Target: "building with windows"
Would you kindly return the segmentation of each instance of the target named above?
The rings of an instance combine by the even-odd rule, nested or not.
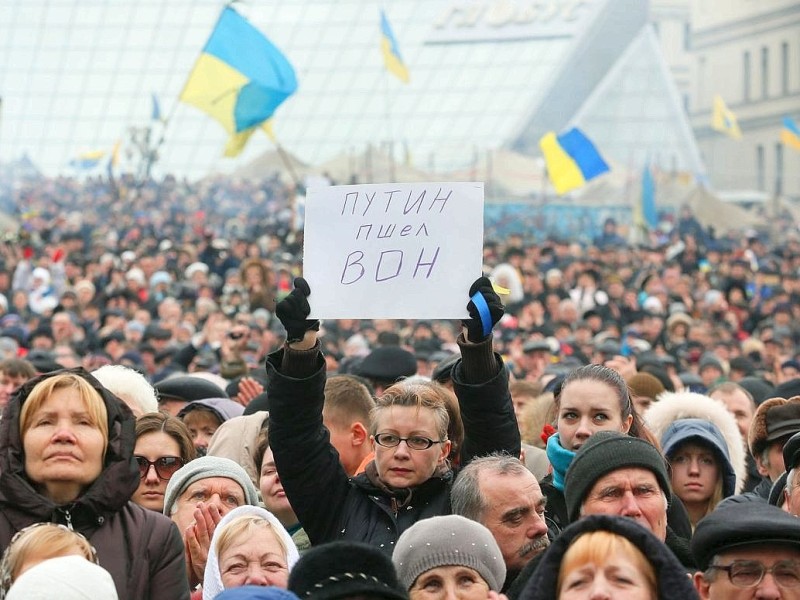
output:
[[[546,132],[580,125],[614,167],[637,171],[650,164],[667,171],[704,175],[705,168],[685,111],[686,69],[667,66],[662,43],[668,37],[681,54],[683,2],[658,0],[655,4],[665,16],[653,29],[649,3],[644,0],[295,0],[278,2],[245,2],[233,4],[287,56],[296,69],[299,90],[276,111],[273,128],[282,146],[302,163],[316,165],[354,162],[381,155],[428,173],[479,173],[490,153],[508,149],[530,157],[541,157],[537,141]],[[120,168],[132,166],[144,149],[157,153],[154,174],[174,173],[194,177],[237,170],[275,147],[267,137],[258,131],[238,158],[221,158],[228,136],[219,124],[195,108],[177,101],[188,75],[223,6],[217,0],[0,0],[0,94],[4,98],[0,131],[0,162],[26,158],[48,174],[69,173],[75,158],[87,152],[110,152],[120,140]],[[380,46],[380,9],[386,12],[411,77],[407,85],[384,69]],[[393,171],[372,172],[374,180],[389,180]],[[160,118],[153,118],[153,95],[158,99]]]
[[[735,190],[739,198],[782,196],[800,200],[800,151],[784,146],[780,140],[781,121],[786,114],[800,122],[800,4],[795,0],[698,0],[691,3],[692,40],[691,47],[694,68],[690,107],[693,128],[713,185],[723,193]],[[710,128],[714,94],[719,94],[737,117],[742,133],[741,140],[732,139]]]

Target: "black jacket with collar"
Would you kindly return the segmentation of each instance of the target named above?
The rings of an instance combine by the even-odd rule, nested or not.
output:
[[[451,470],[438,474],[410,490],[393,490],[378,484],[365,473],[350,479],[340,464],[338,454],[331,444],[328,430],[323,426],[322,415],[326,375],[324,357],[317,351],[315,357],[315,371],[307,378],[292,378],[281,372],[285,349],[269,355],[267,362],[268,386],[267,392],[270,399],[270,443],[282,485],[299,520],[313,545],[341,539],[366,542],[390,554],[399,535],[419,519],[451,513],[450,491],[454,475]],[[461,408],[465,431],[461,453],[462,465],[477,456],[498,452],[519,456],[520,438],[508,387],[508,374],[499,355],[493,355],[499,369],[491,379],[479,384],[468,384],[463,377],[461,360],[453,368],[454,389]],[[484,351],[480,348],[462,348],[462,352]]]

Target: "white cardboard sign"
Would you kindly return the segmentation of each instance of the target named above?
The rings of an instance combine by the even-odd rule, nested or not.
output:
[[[468,292],[471,285],[481,275],[483,232],[483,183],[411,183],[371,184],[312,188],[307,191],[304,236],[304,275],[311,288],[310,304],[312,318],[343,319],[403,318],[424,319],[455,319],[467,317]]]

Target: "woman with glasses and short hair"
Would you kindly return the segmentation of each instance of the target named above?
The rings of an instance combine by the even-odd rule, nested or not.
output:
[[[390,555],[400,534],[420,519],[451,513],[450,490],[455,474],[447,458],[452,444],[447,435],[449,421],[444,388],[433,382],[414,380],[397,382],[383,392],[371,414],[369,434],[375,457],[364,472],[350,479],[344,470],[322,419],[326,364],[317,339],[318,321],[308,320],[310,287],[299,277],[292,292],[277,305],[276,314],[288,331],[285,347],[269,356],[267,363],[270,410],[270,443],[281,482],[292,506],[313,545],[343,539],[368,543]],[[471,318],[464,320],[464,333],[458,338],[463,358],[453,367],[452,376],[463,419],[465,435],[461,451],[461,464],[466,464],[472,457],[498,452],[520,455],[520,439],[508,386],[508,374],[499,355],[492,353],[492,329],[504,313],[502,304],[488,279],[482,276],[470,289],[468,309]]]
[[[140,478],[139,485],[131,499],[140,506],[163,514],[164,496],[168,482],[175,472],[197,456],[188,428],[180,419],[163,413],[151,413],[138,418],[136,422],[136,442],[134,450],[134,457],[138,466]]]
[[[16,532],[33,523],[49,522],[62,524],[86,537],[96,550],[100,565],[111,574],[120,598],[189,598],[181,537],[175,524],[166,517],[142,508],[130,500],[141,479],[134,458],[134,418],[130,409],[86,371],[77,368],[45,374],[29,381],[19,388],[5,408],[0,425],[0,548],[7,547]]]

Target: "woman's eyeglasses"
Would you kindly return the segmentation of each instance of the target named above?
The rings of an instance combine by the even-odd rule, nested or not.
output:
[[[405,438],[389,433],[379,433],[374,436],[375,442],[381,446],[391,448],[398,446],[404,440],[409,448],[415,450],[424,450],[429,449],[432,445],[446,441],[446,439],[442,440],[435,440],[422,436],[412,436]]]
[[[740,588],[749,588],[754,587],[761,583],[766,573],[770,573],[778,586],[792,588],[800,586],[800,564],[793,560],[784,560],[776,562],[772,567],[768,568],[761,562],[748,560],[737,560],[728,565],[712,565],[708,568],[726,571],[732,584]]]
[[[185,462],[182,458],[169,456],[159,458],[154,461],[150,461],[144,456],[133,456],[137,462],[141,479],[145,478],[151,466],[155,468],[156,473],[159,478],[166,481],[170,479],[175,473],[179,469],[184,466]]]

